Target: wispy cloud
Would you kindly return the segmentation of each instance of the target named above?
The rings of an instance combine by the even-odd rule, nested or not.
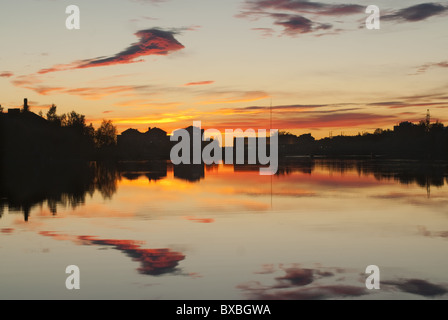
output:
[[[320,23],[312,21],[311,20],[299,15],[295,15],[271,14],[271,17],[274,17],[276,19],[274,24],[284,27],[284,33],[290,35],[302,34],[307,33],[315,32],[321,30],[327,30],[332,28],[332,25],[327,23]]]
[[[251,102],[271,97],[269,95],[269,94],[263,91],[209,91],[204,95],[210,98],[202,101],[201,100],[201,104],[205,104],[209,105],[214,104],[230,104],[234,103]]]
[[[62,65],[58,65],[38,71],[38,74],[44,74],[52,72],[87,68],[113,65],[134,63],[143,61],[140,57],[152,55],[167,55],[172,52],[180,50],[185,47],[173,37],[177,33],[173,31],[167,31],[153,28],[153,29],[140,30],[134,34],[139,38],[139,40],[124,50],[112,56],[106,57],[100,57],[78,61]]]
[[[356,104],[349,103],[345,104],[285,105],[271,106],[257,106],[220,108],[215,110],[200,113],[201,117],[209,123],[214,128],[220,129],[231,128],[265,128],[270,122],[270,115],[272,109],[272,126],[277,129],[282,130],[302,129],[317,130],[330,128],[334,129],[341,128],[366,128],[381,127],[385,125],[392,125],[400,121],[401,115],[393,113],[391,114],[385,114],[383,108],[374,109],[369,107],[364,104]]]
[[[341,280],[347,276],[347,270],[339,268],[303,268],[298,265],[286,268],[281,265],[280,270],[276,270],[275,266],[265,266],[262,271],[255,273],[261,275],[269,275],[274,274],[280,271],[285,273],[281,276],[274,278],[275,282],[269,285],[254,281],[241,284],[237,286],[249,299],[262,300],[307,300],[330,299],[339,299],[345,297],[357,297],[369,294],[367,290],[361,286],[347,285],[335,282],[335,279]]]
[[[310,300],[352,298],[376,294],[372,291],[366,290],[363,280],[356,271],[342,268],[324,268],[320,267],[310,268],[303,268],[298,263],[290,267],[270,265],[265,265],[261,271],[254,273],[258,279],[270,279],[269,283],[263,283],[259,281],[254,281],[243,283],[237,286],[249,299],[262,300]],[[404,293],[417,295],[430,298],[439,297],[448,294],[448,287],[444,284],[438,284],[422,279],[394,279],[392,280],[381,280],[381,287],[383,291],[392,294],[398,291]],[[280,272],[284,273],[280,276],[273,276]]]
[[[215,83],[215,81],[214,81],[208,80],[210,81],[204,81],[194,82],[190,82],[183,85],[185,86],[192,86],[203,85],[207,85]]]
[[[307,0],[245,0],[243,7],[244,8],[237,16],[237,17],[255,20],[266,17],[273,19],[275,25],[284,27],[283,34],[291,36],[295,36],[303,34],[313,33],[317,36],[332,34],[338,34],[344,30],[339,28],[335,30],[333,22],[322,22],[318,20],[330,17],[336,17],[360,14],[365,14],[366,6],[355,4],[333,4]],[[418,22],[436,16],[441,16],[447,13],[448,6],[436,3],[423,3],[400,9],[385,9],[386,14],[381,17],[383,21],[408,22]],[[275,31],[273,28],[260,27],[254,29],[263,32],[264,37],[273,35]]]
[[[428,237],[435,237],[448,238],[448,231],[436,231],[438,232],[433,231],[429,231],[426,227],[422,226],[418,226],[418,230],[421,235]]]
[[[268,38],[266,37],[270,37],[274,35],[275,31],[273,28],[253,28],[250,30],[260,31],[263,37]]]
[[[131,0],[129,1],[143,4],[155,4],[167,2],[170,0]]]
[[[431,68],[448,68],[448,61],[441,61],[443,62],[431,63],[427,63],[422,65],[418,67],[416,74],[421,74],[426,72],[427,71]]]
[[[364,112],[339,112],[335,111],[327,114],[319,114],[305,118],[298,116],[287,119],[277,121],[282,123],[280,124],[288,128],[306,128],[310,129],[329,128],[342,128],[362,126],[374,126],[390,122],[396,121],[396,116]]]
[[[386,107],[390,109],[408,108],[419,107],[431,107],[431,106],[435,107],[444,106],[448,105],[448,102],[429,102],[431,101],[420,103],[416,103],[401,101],[388,101],[384,102],[380,102],[370,103],[366,106],[377,106]]]
[[[423,4],[414,5],[397,11],[391,14],[386,15],[382,17],[382,20],[396,21],[401,22],[416,22],[424,20],[431,17],[440,15],[444,14],[448,11],[448,7],[444,5],[436,3],[421,3]]]
[[[0,232],[6,234],[10,234],[14,232],[14,229],[12,228],[2,228],[1,230],[0,228]]]
[[[115,104],[116,106],[121,107],[125,107],[132,110],[152,109],[161,107],[162,108],[173,107],[177,107],[181,105],[183,103],[174,101],[175,102],[167,101],[155,101],[144,99],[135,99],[133,100],[128,100],[119,102]]]
[[[293,11],[291,12],[314,14],[339,16],[344,15],[361,13],[365,11],[365,7],[360,5],[352,4],[331,4],[305,0],[246,0],[246,9],[255,11],[271,9],[278,10]]]
[[[381,284],[385,286],[392,286],[401,291],[407,293],[414,294],[426,297],[432,297],[444,295],[448,293],[448,290],[446,286],[432,283],[428,281],[421,279],[399,279],[401,280],[382,281]]]
[[[12,72],[6,71],[4,71],[0,73],[0,77],[4,77],[8,78],[13,76],[14,74]]]
[[[333,28],[333,25],[328,23],[322,23],[312,20],[301,15],[280,13],[256,12],[247,12],[242,15],[238,15],[241,17],[246,17],[250,15],[262,16],[271,18],[274,22],[273,23],[274,25],[283,27],[283,34],[291,36],[294,36],[302,34],[313,33],[323,30],[328,30]],[[252,29],[262,32],[263,37],[268,37],[274,35],[276,31],[272,28],[254,28]]]
[[[215,220],[211,218],[200,218],[192,216],[187,216],[189,217],[184,217],[184,219],[190,221],[198,223],[202,223],[207,224],[215,222]]]
[[[49,86],[35,85],[24,85],[20,87],[32,90],[37,93],[42,95],[59,94],[65,94],[77,96],[81,97],[88,100],[97,100],[109,95],[116,94],[130,94],[135,92],[146,87],[147,86],[135,86],[123,85],[100,87],[87,87],[73,88]]]
[[[365,7],[355,4],[331,4],[305,0],[246,0],[244,4],[244,10],[239,13],[236,17],[244,18],[248,18],[252,20],[257,20],[263,17],[268,17],[274,20],[274,25],[281,26],[284,28],[283,34],[292,36],[309,33],[315,33],[319,31],[327,31],[333,28],[333,24],[316,21],[320,16],[343,16],[364,13]],[[271,36],[275,31],[271,28],[256,28],[254,29],[263,32],[263,36]],[[313,19],[305,15],[313,16]],[[323,35],[321,32],[319,35]]]
[[[130,19],[131,22],[135,22],[144,21],[144,20],[149,21],[147,20],[151,21],[160,20],[157,18],[146,16],[142,16],[142,17]]]

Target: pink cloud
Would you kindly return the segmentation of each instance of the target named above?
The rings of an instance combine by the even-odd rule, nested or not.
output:
[[[5,72],[0,73],[0,77],[4,77],[8,78],[13,76],[14,75],[13,73],[8,71],[3,71]]]
[[[186,217],[183,219],[190,221],[200,223],[211,223],[215,222],[215,220],[210,218],[200,218],[194,217],[188,216],[190,217]]]
[[[139,39],[139,41],[133,44],[121,52],[109,57],[101,57],[73,62],[69,64],[61,64],[38,71],[38,74],[46,74],[52,72],[78,69],[82,69],[94,67],[134,63],[143,61],[140,57],[152,55],[167,55],[172,52],[180,50],[185,47],[174,38],[175,32],[171,31],[166,31],[158,29],[148,29],[136,32],[135,34]]]
[[[192,86],[203,85],[207,85],[215,83],[215,81],[200,81],[198,82],[190,82],[183,85],[186,86]]]

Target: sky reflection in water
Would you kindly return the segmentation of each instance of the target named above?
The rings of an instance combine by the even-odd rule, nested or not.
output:
[[[164,163],[130,163],[108,168],[95,165],[72,171],[77,174],[64,176],[70,183],[59,182],[51,176],[11,175],[16,180],[4,179],[1,188],[0,251],[3,266],[0,271],[0,298],[105,299],[358,299],[400,298],[406,299],[447,298],[448,278],[445,274],[448,264],[446,243],[448,236],[447,169],[446,164],[429,165],[409,162],[323,161],[299,161],[280,167],[279,174],[272,177],[260,176],[256,167],[245,166],[173,167]],[[65,266],[77,264],[81,271],[81,289],[76,294],[65,289]],[[381,290],[371,292],[365,288],[365,268],[373,263],[381,268]]]

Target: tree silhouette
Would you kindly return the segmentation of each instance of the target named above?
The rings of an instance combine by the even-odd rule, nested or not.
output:
[[[65,123],[66,119],[66,115],[64,114],[60,116],[57,115],[57,106],[54,104],[52,104],[46,115],[47,120],[52,123],[58,126],[63,126]]]
[[[84,134],[90,141],[94,141],[95,139],[95,130],[91,122],[88,127],[87,125],[84,129]]]
[[[66,126],[74,128],[80,131],[83,131],[84,127],[86,127],[85,120],[85,116],[74,111],[73,111],[67,115]]]
[[[100,148],[104,147],[108,147],[116,145],[117,139],[117,129],[113,124],[111,120],[103,120],[101,125],[96,132],[95,137],[96,145]]]
[[[94,133],[94,130],[92,125],[88,126],[86,125],[85,116],[74,111],[71,111],[67,116],[67,118],[65,122],[65,126],[74,130],[82,136],[91,138],[93,142]]]

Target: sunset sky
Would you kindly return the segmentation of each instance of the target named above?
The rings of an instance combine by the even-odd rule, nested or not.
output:
[[[32,111],[45,113],[50,104],[57,104],[59,114],[74,110],[85,115],[96,127],[104,119],[111,119],[121,131],[134,127],[144,132],[149,127],[157,126],[170,133],[175,129],[192,125],[193,121],[202,121],[203,128],[229,129],[240,128],[269,128],[269,107],[272,101],[273,128],[300,134],[310,132],[317,138],[340,134],[354,134],[379,128],[389,128],[401,121],[418,121],[424,118],[429,108],[433,118],[448,123],[448,2],[426,2],[410,0],[329,1],[297,0],[77,0],[71,1],[41,0],[1,1],[0,19],[1,54],[0,59],[0,104],[6,109],[20,106],[27,97]],[[381,30],[368,30],[365,25],[367,6],[373,4],[381,8]],[[68,30],[65,26],[67,5],[78,5],[81,13],[81,30]]]

